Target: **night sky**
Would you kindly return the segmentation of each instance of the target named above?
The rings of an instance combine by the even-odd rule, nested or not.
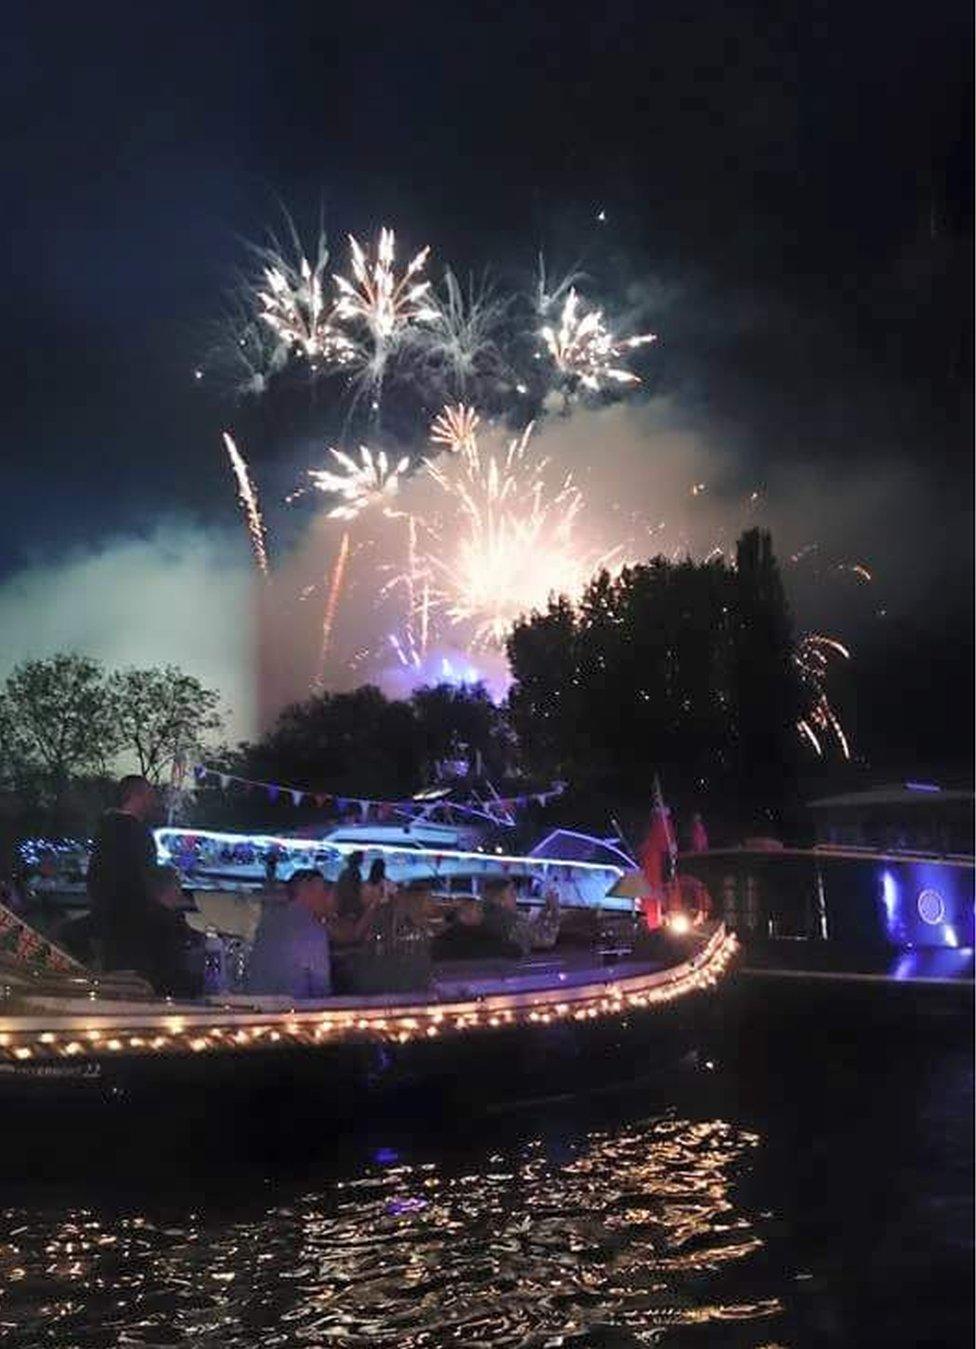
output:
[[[505,279],[527,280],[539,248],[565,267],[582,257],[617,307],[641,302],[662,337],[646,393],[670,395],[748,473],[820,464],[824,475],[897,473],[917,488],[917,531],[879,540],[875,521],[869,550],[911,608],[899,617],[937,631],[969,621],[972,560],[971,291],[971,4],[948,0],[921,7],[875,3],[554,5],[187,5],[18,6],[6,16],[3,50],[5,192],[2,357],[6,507],[0,539],[0,578],[72,550],[154,530],[163,516],[232,529],[237,523],[215,432],[232,421],[248,425],[259,471],[284,486],[297,454],[256,409],[238,409],[192,376],[246,240],[259,239],[284,203],[307,226],[323,211],[332,238],[394,222],[411,246],[429,242],[461,271],[490,264]],[[904,583],[908,556],[924,582]]]

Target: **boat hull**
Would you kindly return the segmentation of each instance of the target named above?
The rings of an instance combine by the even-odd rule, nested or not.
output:
[[[667,1069],[696,1048],[735,950],[734,940],[721,930],[672,967],[612,967],[566,975],[559,983],[522,976],[499,990],[497,979],[443,984],[436,1002],[334,999],[309,1011],[151,1008],[128,1004],[123,1014],[104,1007],[87,1016],[50,1010],[0,1019],[5,1051],[0,1067],[0,1098],[4,1130],[17,1136],[17,1148],[4,1150],[22,1165],[26,1148],[49,1171],[62,1153],[51,1141],[72,1138],[69,1166],[96,1167],[105,1156],[107,1130],[112,1131],[112,1157],[144,1152],[147,1128],[169,1148],[187,1147],[196,1154],[263,1146],[270,1138],[291,1138],[376,1117],[379,1112],[444,1115],[459,1120],[486,1109],[633,1082]]]

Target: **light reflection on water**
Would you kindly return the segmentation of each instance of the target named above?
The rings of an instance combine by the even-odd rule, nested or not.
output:
[[[79,1210],[37,1214],[10,1208],[0,1215],[0,1327],[9,1346],[59,1345],[342,1346],[532,1345],[641,1345],[676,1342],[675,1336],[713,1344],[721,1322],[722,1344],[734,1321],[755,1331],[748,1343],[773,1343],[772,1325],[780,1304],[770,1293],[755,1217],[736,1205],[734,1186],[750,1169],[759,1137],[719,1120],[693,1122],[673,1117],[588,1133],[567,1156],[535,1140],[499,1154],[484,1154],[463,1173],[439,1162],[403,1163],[386,1150],[350,1179],[325,1184],[247,1218],[183,1214],[172,1224],[144,1213]]]

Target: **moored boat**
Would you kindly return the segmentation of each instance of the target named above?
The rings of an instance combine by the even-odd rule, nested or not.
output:
[[[701,1011],[728,972],[736,947],[735,938],[719,923],[683,942],[662,936],[653,952],[607,965],[594,953],[558,953],[539,959],[457,962],[439,966],[428,989],[408,994],[340,997],[292,1005],[288,999],[225,995],[194,1003],[175,1003],[80,971],[77,966],[56,971],[8,960],[3,973],[4,998],[0,1011],[0,1100],[13,1112],[56,1112],[62,1127],[71,1107],[141,1106],[170,1119],[189,1109],[202,1121],[209,1101],[223,1119],[231,1101],[244,1113],[271,1091],[281,1108],[308,1114],[411,1087],[428,1093],[447,1091],[471,1108],[480,1100],[518,1093],[582,1089],[591,1079],[627,1081],[673,1061],[693,1048]]]

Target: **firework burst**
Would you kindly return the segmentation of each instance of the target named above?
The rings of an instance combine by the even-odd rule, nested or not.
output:
[[[806,715],[797,724],[800,734],[813,748],[819,757],[825,757],[827,739],[832,736],[844,759],[849,760],[851,756],[847,737],[829,698],[826,687],[831,659],[836,658],[850,660],[850,652],[839,640],[825,634],[807,633],[799,640],[794,650],[793,659],[803,687],[809,696],[810,705]]]
[[[472,452],[476,447],[476,432],[481,419],[474,408],[463,404],[445,406],[430,426],[430,439],[432,443],[444,446],[453,453],[462,452]]]
[[[617,338],[606,325],[601,310],[585,309],[577,291],[571,286],[566,296],[557,325],[543,325],[540,335],[560,377],[565,393],[571,394],[580,388],[596,393],[611,385],[624,386],[641,383],[639,377],[620,363],[629,352],[657,340],[654,334],[643,334],[625,339]]]
[[[436,319],[438,312],[432,298],[429,280],[419,280],[430,252],[429,246],[424,247],[408,265],[401,278],[397,281],[395,271],[395,235],[391,229],[381,228],[375,258],[371,263],[357,239],[350,235],[351,263],[354,281],[338,275],[333,278],[340,294],[335,311],[341,320],[364,323],[378,340],[388,341],[411,322],[428,322]]]
[[[577,594],[608,557],[593,557],[581,549],[574,533],[583,504],[583,494],[569,475],[553,477],[549,460],[535,456],[530,447],[531,425],[502,452],[484,451],[473,437],[465,450],[443,464],[427,462],[426,472],[440,492],[447,520],[427,525],[431,545],[425,564],[432,579],[431,602],[453,624],[470,628],[470,649],[501,647],[519,616],[544,607],[552,595]]]
[[[280,257],[264,268],[262,287],[257,292],[260,318],[271,330],[286,352],[297,351],[309,361],[314,372],[320,362],[329,367],[353,363],[356,347],[336,324],[336,307],[325,293],[322,280],[329,254],[322,250],[313,265],[303,254],[293,266]]]
[[[360,445],[358,460],[342,451],[333,448],[329,450],[338,468],[308,470],[314,487],[323,492],[340,498],[327,517],[350,521],[355,519],[371,506],[380,505],[386,515],[392,514],[390,503],[398,492],[401,478],[409,466],[409,459],[406,455],[393,463],[382,449],[375,454],[366,445]]]

